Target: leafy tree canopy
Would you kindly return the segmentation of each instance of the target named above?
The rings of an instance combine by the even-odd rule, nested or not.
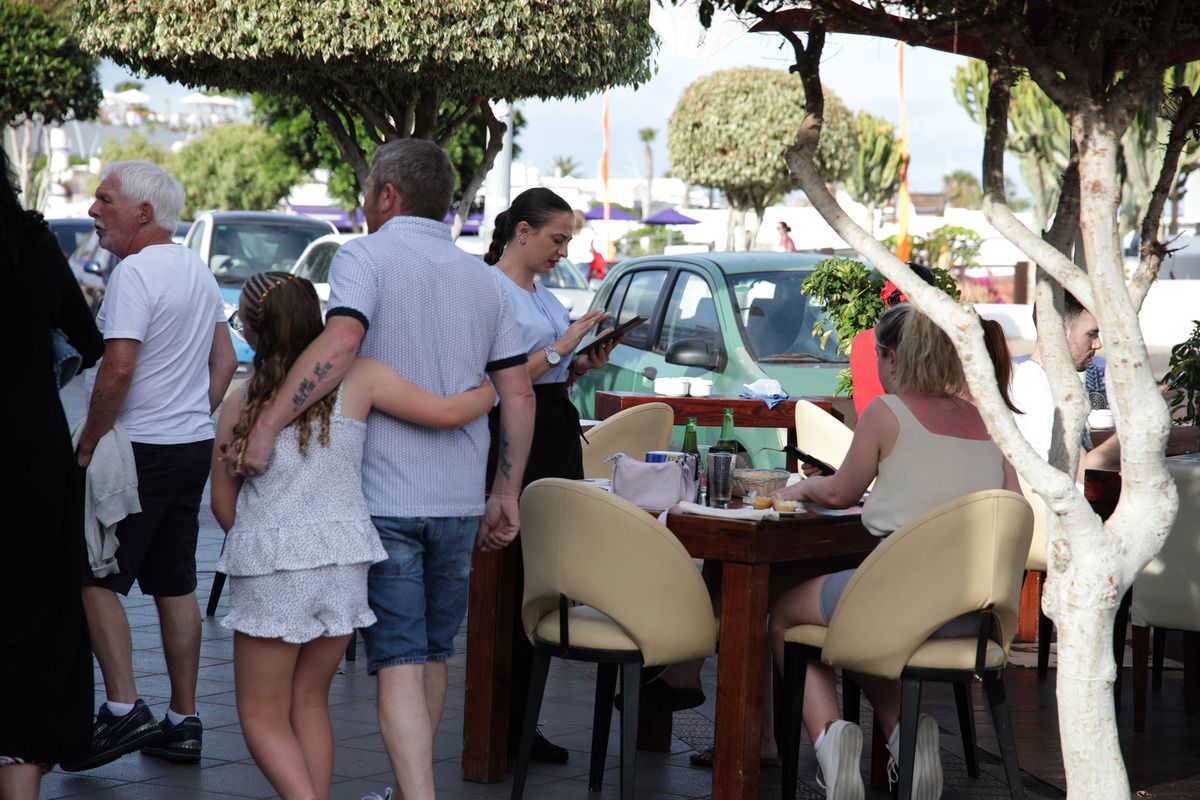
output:
[[[872,209],[879,208],[891,201],[899,187],[900,170],[903,159],[900,143],[893,126],[887,120],[859,110],[854,119],[854,125],[857,141],[853,160],[845,175],[846,189],[854,200]]]
[[[81,50],[68,24],[39,7],[20,0],[0,0],[0,29],[5,33],[0,38],[0,125],[8,125],[23,118],[35,118],[44,123],[58,122],[71,118],[88,119],[96,114],[103,95],[96,74],[97,60]]]
[[[249,124],[237,124],[211,128],[200,138],[185,145],[175,157],[175,175],[184,185],[187,195],[184,216],[191,217],[199,210],[211,209],[230,210],[270,210],[283,198],[303,175],[303,170],[280,148],[272,135],[261,127]]]
[[[373,143],[412,135],[447,142],[456,128],[477,113],[484,113],[494,133],[498,128],[485,100],[530,97],[582,97],[607,85],[637,84],[649,78],[654,41],[643,0],[465,0],[452,3],[430,3],[417,0],[315,0],[305,3],[264,0],[214,3],[209,0],[78,0],[84,47],[132,68],[186,83],[297,98],[329,127],[344,158],[351,162],[361,183],[365,183],[369,163],[359,143],[361,132]]]
[[[672,174],[687,183],[718,188],[735,208],[761,210],[793,187],[781,152],[791,143],[804,112],[804,91],[798,78],[786,72],[767,68],[742,68],[718,72],[698,79],[687,88],[669,119],[667,142]],[[826,116],[818,157],[819,168],[828,183],[843,180],[855,149],[855,131],[852,117],[841,102],[826,89]]]
[[[320,169],[329,171],[327,193],[349,211],[358,207],[364,187],[360,186],[356,172],[339,151],[336,141],[326,125],[300,100],[258,93],[253,96],[251,114],[256,121],[265,125],[283,151],[305,174]],[[487,130],[483,120],[477,117],[458,129],[444,146],[455,168],[456,176],[455,195],[461,196],[478,170],[485,156]],[[358,144],[369,162],[377,145],[360,131]],[[519,111],[514,109],[512,116],[515,140],[525,123]],[[520,154],[520,146],[514,141],[514,157]]]

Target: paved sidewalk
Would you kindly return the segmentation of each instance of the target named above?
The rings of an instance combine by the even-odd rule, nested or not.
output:
[[[236,716],[231,635],[218,621],[229,608],[225,598],[215,619],[204,619],[197,706],[205,726],[203,760],[199,765],[181,767],[135,753],[88,773],[69,774],[56,770],[44,778],[42,797],[210,800],[275,796],[248,754]],[[534,765],[525,795],[533,800],[605,800],[618,798],[617,721],[615,715],[604,790],[597,796],[588,794],[586,779],[595,668],[556,660],[552,666],[540,722],[548,738],[572,751],[569,765]],[[1182,713],[1182,672],[1168,672],[1162,690],[1151,694],[1148,733],[1132,734],[1129,676],[1119,725],[1133,786],[1160,800],[1200,797],[1200,725]],[[375,680],[368,676],[361,642],[358,661],[345,663],[332,684],[331,703],[337,748],[333,799],[357,800],[394,782],[375,716]],[[1012,668],[1006,675],[1026,794],[1032,800],[1064,797],[1053,679],[1039,684],[1032,669]],[[639,753],[636,796],[642,800],[675,800],[710,796],[711,772],[687,764],[690,752],[711,746],[713,733],[715,661],[710,659],[704,674],[708,702],[696,710],[676,714],[671,753]],[[966,776],[951,689],[933,684],[925,690],[922,709],[939,719],[947,799],[1009,797],[991,731],[990,719],[977,686],[974,693],[983,775],[974,781]],[[450,663],[450,689],[443,723],[434,746],[439,798],[508,798],[511,782],[487,785],[467,782],[461,778],[465,633],[459,633],[459,651]],[[169,692],[153,601],[134,590],[126,604],[133,631],[134,663],[139,691],[161,717]],[[198,556],[201,610],[206,603],[223,536],[208,510],[205,498]],[[799,798],[824,798],[815,781],[815,760],[806,736],[801,753]],[[71,421],[83,415],[81,381],[62,394]],[[764,770],[760,798],[779,798],[779,770]],[[103,700],[102,682],[96,669],[96,704]],[[888,793],[868,791],[868,797],[886,799]]]

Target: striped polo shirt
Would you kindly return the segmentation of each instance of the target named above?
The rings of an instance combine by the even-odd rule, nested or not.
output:
[[[330,267],[329,316],[347,315],[359,320],[367,328],[358,354],[387,363],[407,380],[434,394],[446,396],[478,387],[487,372],[524,363],[527,356],[500,282],[501,274],[454,245],[448,225],[424,217],[394,217],[374,233],[347,242],[338,251]],[[445,517],[481,515],[484,508],[485,468],[489,439],[486,415],[457,430],[439,430],[408,423],[374,410],[368,416],[363,468],[363,487],[371,515],[395,517]]]

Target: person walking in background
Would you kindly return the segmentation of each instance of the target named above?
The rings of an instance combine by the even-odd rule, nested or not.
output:
[[[496,550],[512,541],[519,527],[519,492],[532,434],[534,403],[524,349],[497,272],[455,246],[444,222],[453,195],[454,173],[448,157],[436,144],[416,138],[388,142],[376,150],[365,194],[364,210],[371,234],[342,245],[331,265],[327,326],[292,366],[272,401],[264,405],[248,438],[241,469],[248,477],[265,472],[279,431],[338,386],[358,354],[384,362],[423,390],[445,396],[476,388],[487,373],[501,399],[501,430],[496,477],[484,500],[488,426],[481,418],[458,430],[429,430],[375,411],[367,418],[362,483],[368,507],[389,559],[370,568],[368,602],[379,621],[364,631],[370,673],[377,674],[380,729],[404,800],[434,798],[433,740],[442,715],[455,636],[465,616],[473,545]]]
[[[371,408],[419,424],[455,429],[487,413],[496,397],[489,383],[445,399],[417,388],[380,361],[356,359],[339,388],[311,406],[277,436],[272,470],[245,481],[226,472],[223,460],[237,461],[262,407],[275,393],[298,357],[323,329],[319,300],[310,282],[286,273],[270,272],[254,275],[244,286],[234,323],[255,350],[254,373],[242,391],[230,395],[218,422],[212,474],[213,514],[228,534],[217,569],[230,576],[232,611],[221,623],[234,632],[234,661],[238,714],[250,753],[277,792],[284,798],[329,798],[335,747],[327,700],[330,684],[353,631],[377,621],[366,600],[369,565],[387,559],[362,492],[361,468],[366,419]]]
[[[590,311],[572,324],[566,309],[536,278],[548,274],[569,250],[575,218],[570,206],[551,190],[539,187],[524,191],[513,200],[510,208],[496,217],[491,245],[483,260],[498,267],[512,314],[518,325],[536,398],[536,413],[530,454],[521,482],[522,489],[534,480],[546,477],[583,479],[579,414],[567,396],[568,383],[590,370],[606,364],[616,340],[606,343],[587,355],[573,355],[586,333],[607,315],[602,311]],[[518,555],[514,594],[511,685],[508,748],[515,757],[522,729],[526,695],[534,650],[522,626],[519,612],[523,589],[523,568]],[[568,751],[547,741],[539,731],[532,750],[534,760],[550,763],[565,763],[569,757]],[[489,418],[492,441],[489,459],[489,475],[495,474],[503,405],[493,410]]]
[[[199,762],[203,727],[194,704],[200,651],[200,616],[195,594],[199,504],[209,471],[213,434],[210,415],[220,403],[237,366],[217,282],[194,252],[171,241],[184,201],[184,188],[162,168],[149,162],[116,162],[103,171],[89,215],[94,219],[100,245],[123,260],[112,274],[97,320],[106,342],[99,368],[88,374],[89,409],[78,435],[77,462],[88,468],[100,439],[118,424],[132,443],[141,512],[126,517],[117,527],[116,572],[99,577],[83,563],[83,595],[92,643],[104,679],[107,701],[98,709],[89,754],[63,767],[73,772],[103,765],[141,746],[145,753],[180,762]],[[138,694],[134,679],[130,625],[117,594],[126,595],[136,579],[142,592],[155,598],[171,690],[170,704],[160,724]]]
[[[4,318],[4,340],[11,345],[7,357],[20,390],[20,418],[6,430],[3,502],[5,510],[4,556],[0,559],[0,654],[0,709],[0,797],[9,800],[36,800],[43,774],[55,763],[81,757],[89,746],[93,692],[92,662],[77,569],[83,557],[82,494],[67,421],[56,387],[52,331],[61,331],[82,360],[82,367],[90,367],[103,353],[103,340],[58,243],[40,215],[20,207],[5,151],[0,150],[0,271],[12,296],[29,301],[12,303]]]
[[[786,222],[780,221],[777,226],[777,231],[779,234],[779,240],[778,247],[780,251],[789,253],[796,252],[796,247],[794,242],[790,236],[791,228]]]

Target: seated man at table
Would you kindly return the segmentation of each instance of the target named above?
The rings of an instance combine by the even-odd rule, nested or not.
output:
[[[1011,396],[1021,413],[1013,415],[1024,437],[1045,460],[1049,455],[1056,411],[1048,377],[1042,365],[1041,336],[1029,358],[1016,364],[1013,370]],[[1077,372],[1085,373],[1102,344],[1097,322],[1092,314],[1084,308],[1072,294],[1064,293],[1063,325],[1071,358]],[[1079,479],[1086,468],[1103,469],[1116,469],[1119,465],[1120,454],[1118,438],[1114,435],[1098,446],[1093,446],[1090,427],[1086,425],[1082,437],[1083,454],[1079,466]]]

